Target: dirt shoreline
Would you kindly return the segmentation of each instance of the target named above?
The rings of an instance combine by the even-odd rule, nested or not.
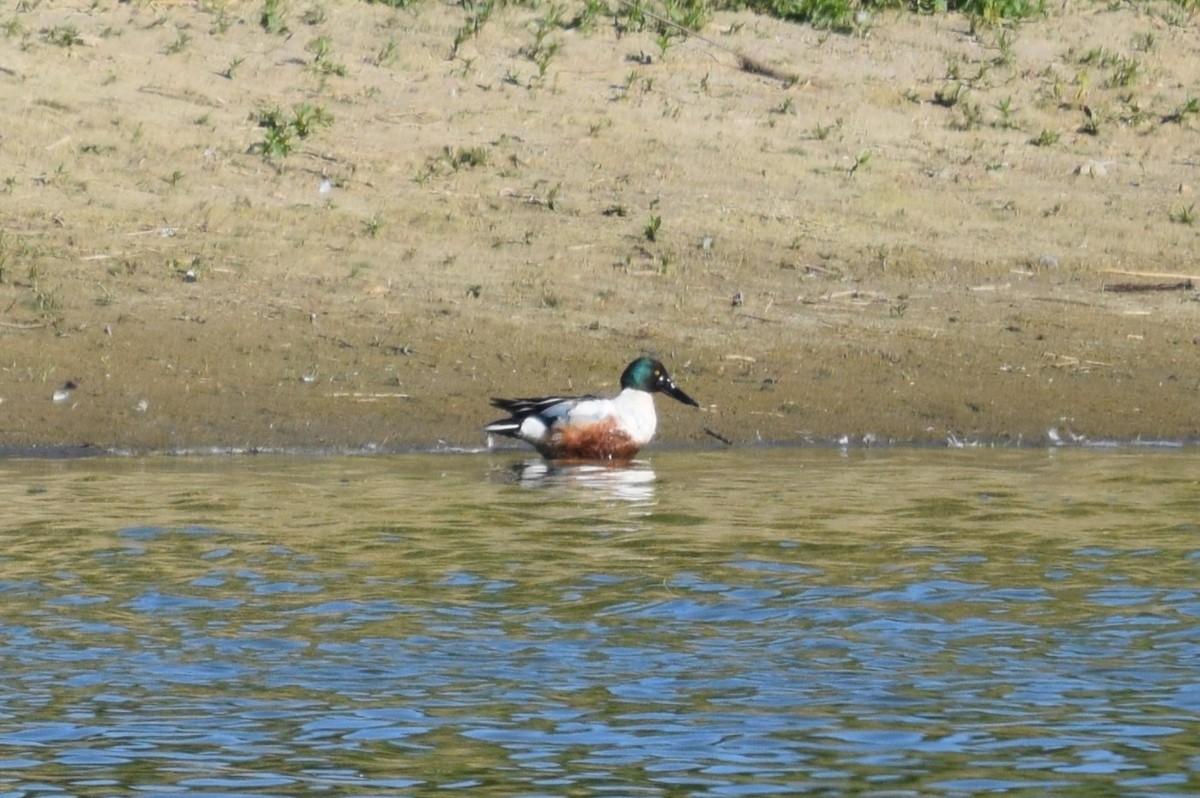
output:
[[[882,15],[855,35],[834,35],[743,13],[715,15],[699,39],[661,39],[651,30],[618,32],[610,16],[573,28],[528,8],[499,9],[451,54],[464,11],[426,4],[403,11],[349,0],[287,5],[283,34],[263,30],[261,2],[117,2],[43,3],[11,16],[0,74],[12,111],[0,139],[0,451],[401,451],[483,446],[489,397],[614,391],[622,366],[642,351],[659,356],[702,411],[658,399],[663,445],[712,446],[784,442],[1039,444],[1200,438],[1200,343],[1195,188],[1200,185],[1200,116],[1188,106],[1200,78],[1200,23],[1170,3],[1137,8],[1082,4],[1012,28],[972,28],[962,16]],[[794,84],[740,69],[734,51],[798,79]]]

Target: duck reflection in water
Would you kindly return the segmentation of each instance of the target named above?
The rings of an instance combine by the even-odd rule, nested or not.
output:
[[[532,459],[515,465],[506,470],[506,478],[513,483],[529,489],[562,488],[581,488],[602,498],[641,503],[653,503],[655,496],[656,474],[646,461],[630,461],[618,464],[589,462],[579,463],[556,462],[537,459]]]

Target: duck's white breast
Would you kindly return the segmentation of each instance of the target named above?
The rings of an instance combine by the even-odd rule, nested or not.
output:
[[[640,445],[648,443],[654,436],[657,424],[655,408],[652,395],[648,392],[630,389],[625,389],[612,400],[617,416],[622,426],[632,439]]]

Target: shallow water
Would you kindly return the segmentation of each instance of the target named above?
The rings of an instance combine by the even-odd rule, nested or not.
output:
[[[1196,451],[766,451],[658,453],[633,469],[578,468],[552,471],[516,455],[292,458],[176,458],[0,461],[0,795],[174,795],[431,794],[459,790],[498,795],[982,794],[1037,795],[1180,795],[1200,793],[1200,458]]]

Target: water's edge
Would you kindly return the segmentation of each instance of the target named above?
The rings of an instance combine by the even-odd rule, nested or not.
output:
[[[366,445],[337,447],[204,446],[152,449],[82,445],[25,446],[0,446],[0,460],[29,459],[65,459],[145,457],[232,457],[277,456],[313,457],[423,455],[534,455],[532,448],[515,445],[483,446],[451,446],[436,444],[399,446]],[[717,445],[661,444],[643,450],[641,457],[656,453],[786,450],[836,450],[853,451],[876,450],[958,451],[963,449],[1028,451],[1047,450],[1150,450],[1173,451],[1187,450],[1200,446],[1200,439],[1111,439],[1047,442],[1002,440],[940,441],[905,440],[850,440],[844,439],[765,441],[748,444]]]

